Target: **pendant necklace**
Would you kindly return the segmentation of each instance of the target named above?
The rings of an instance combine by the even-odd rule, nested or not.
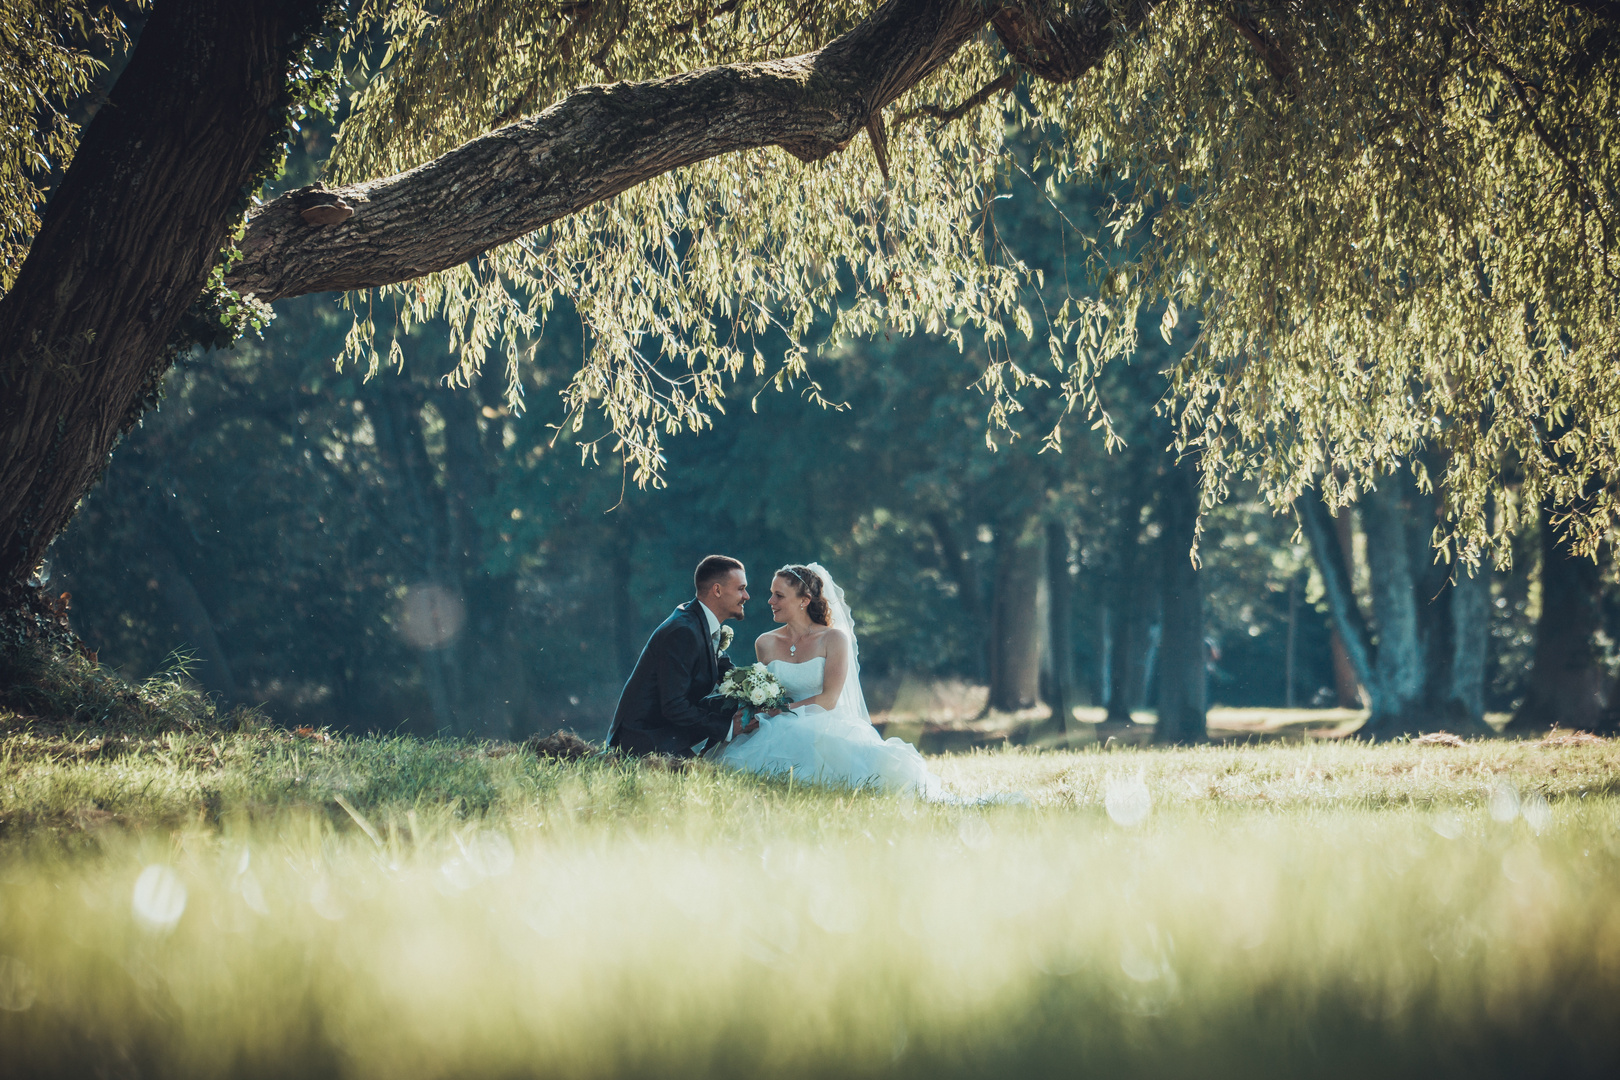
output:
[[[789,650],[791,656],[796,655],[796,645],[790,645]]]

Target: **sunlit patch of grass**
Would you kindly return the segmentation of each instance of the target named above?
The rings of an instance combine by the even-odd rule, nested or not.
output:
[[[1612,788],[1620,747],[1476,743],[1460,747],[1325,745],[1054,753],[1016,750],[935,760],[962,796],[1020,794],[1014,803],[942,806],[758,780],[701,767],[677,773],[625,761],[549,762],[512,748],[407,739],[321,740],[266,732],[152,738],[114,756],[27,755],[0,743],[0,1040],[7,1073],[43,1075],[555,1076],[1610,1075],[1620,1063],[1620,807]]]

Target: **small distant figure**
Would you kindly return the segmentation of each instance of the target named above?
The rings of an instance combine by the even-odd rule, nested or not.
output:
[[[732,632],[722,624],[742,617],[749,596],[745,568],[739,560],[721,555],[709,555],[699,563],[694,574],[695,598],[681,605],[653,632],[621,694],[606,744],[639,755],[659,754],[691,758],[725,739],[737,707],[735,701],[709,697],[718,682],[733,665],[725,653]]]

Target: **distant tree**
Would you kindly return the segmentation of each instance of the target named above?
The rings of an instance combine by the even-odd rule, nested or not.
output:
[[[1439,494],[1422,491],[1411,472],[1401,471],[1361,497],[1370,585],[1371,625],[1359,606],[1333,517],[1323,501],[1311,495],[1301,496],[1297,510],[1314,554],[1336,630],[1369,697],[1369,718],[1361,733],[1374,739],[1443,729],[1462,735],[1492,735],[1484,720],[1487,651],[1491,596],[1488,568],[1475,569],[1437,559],[1430,539],[1441,514]]]

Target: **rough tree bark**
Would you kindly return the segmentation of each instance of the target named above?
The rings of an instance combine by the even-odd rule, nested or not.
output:
[[[157,6],[109,100],[88,127],[12,291],[0,300],[0,584],[8,611],[27,608],[27,580],[107,461],[115,441],[153,401],[187,310],[199,295],[269,139],[280,135],[289,62],[320,18],[322,0],[165,0]],[[307,225],[293,196],[273,201],[252,218],[230,285],[265,299],[408,280],[456,263],[669,170],[727,152],[776,144],[808,160],[839,151],[864,129],[883,142],[882,109],[934,71],[989,23],[1024,69],[1046,79],[1074,79],[1106,56],[1121,22],[1114,8],[1099,0],[1056,20],[1039,4],[892,0],[818,52],[773,61],[717,67],[637,84],[584,88],[537,116],[495,131],[410,172],[337,192],[358,211],[340,225]],[[1125,12],[1125,24],[1137,24],[1152,0],[1141,0]]]
[[[312,292],[356,289],[400,282],[451,266],[679,167],[740,150],[778,146],[808,162],[828,157],[870,128],[882,144],[882,110],[948,60],[990,21],[1013,57],[1043,79],[1074,79],[1100,61],[1114,41],[1115,13],[1106,2],[1092,2],[1058,25],[1042,5],[986,4],[979,0],[891,0],[849,32],[815,52],[776,60],[716,67],[650,81],[584,87],[534,117],[508,125],[403,174],[331,190],[327,197],[353,208],[353,215],[339,224],[313,227],[302,220],[303,196],[290,192],[255,212],[227,283],[267,301]],[[1138,21],[1148,5],[1141,4],[1128,17]]]
[[[0,587],[11,593],[7,606],[20,602],[20,588],[103,468],[115,440],[147,409],[170,362],[170,344],[238,215],[263,147],[280,130],[288,61],[319,5],[315,0],[169,0],[156,6],[127,67],[85,133],[75,159],[56,191],[13,288],[0,302]]]
[[[1159,541],[1161,564],[1161,631],[1156,677],[1158,713],[1154,742],[1180,744],[1207,741],[1207,672],[1204,637],[1203,581],[1190,556],[1199,508],[1198,480],[1190,461],[1171,465],[1166,471],[1161,491],[1162,532]]]

